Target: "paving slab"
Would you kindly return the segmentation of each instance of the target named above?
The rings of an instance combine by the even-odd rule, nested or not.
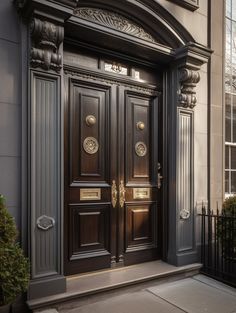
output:
[[[227,289],[222,290],[222,288],[216,288],[217,282],[214,282],[215,286],[207,284],[204,282],[192,278],[188,278],[176,282],[168,283],[146,289],[153,294],[168,302],[169,303],[174,305],[179,308],[185,312],[194,313],[231,313],[236,312],[236,299],[235,295],[231,293],[226,291]]]
[[[192,278],[208,285],[221,290],[232,295],[236,298],[236,288],[229,286],[225,284],[207,276],[201,274],[193,276],[195,277]]]
[[[129,293],[119,296],[115,296],[106,300],[97,302],[97,303],[86,305],[82,307],[74,309],[69,311],[69,313],[146,313],[183,313],[184,311],[175,307],[175,306],[168,303],[160,298],[145,291],[139,291],[141,292]]]

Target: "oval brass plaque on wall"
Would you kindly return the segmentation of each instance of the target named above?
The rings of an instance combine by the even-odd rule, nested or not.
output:
[[[86,153],[90,154],[94,154],[98,151],[99,147],[99,145],[97,139],[93,137],[89,137],[85,138],[85,139],[83,143],[83,147]]]
[[[147,148],[144,142],[137,142],[135,145],[135,151],[137,155],[141,157],[145,156],[147,152]]]

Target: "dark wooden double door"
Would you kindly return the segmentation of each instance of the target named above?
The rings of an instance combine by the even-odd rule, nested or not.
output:
[[[160,257],[160,223],[160,211],[159,192],[157,185],[159,140],[158,139],[159,124],[158,119],[158,97],[154,90],[137,85],[102,79],[93,79],[68,75],[66,79],[66,86],[68,90],[65,113],[65,239],[65,274],[73,274],[121,265],[128,265],[153,260]]]

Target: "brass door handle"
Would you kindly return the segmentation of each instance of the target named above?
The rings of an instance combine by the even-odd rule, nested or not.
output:
[[[158,173],[158,177],[157,181],[158,179],[157,184],[158,189],[160,189],[162,185],[162,181],[161,180],[163,179],[163,175],[162,177],[160,173]]]
[[[112,205],[114,209],[116,207],[117,199],[117,192],[118,194],[115,180],[113,180],[112,183],[111,193]]]
[[[123,179],[122,181],[121,179],[119,188],[120,198],[120,207],[123,208],[125,201],[125,189]]]
[[[158,164],[158,168],[157,181],[157,188],[160,189],[162,185],[162,182],[163,176],[160,176],[162,175],[158,172],[161,170],[161,166],[159,162]]]

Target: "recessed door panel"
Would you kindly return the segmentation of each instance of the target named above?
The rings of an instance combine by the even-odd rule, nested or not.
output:
[[[109,155],[108,151],[109,145],[108,141],[109,139],[108,134],[106,130],[108,126],[106,117],[109,113],[109,88],[95,85],[86,85],[80,81],[71,80],[71,96],[69,105],[70,113],[70,118],[69,122],[70,126],[70,168],[71,184],[83,184],[83,182],[108,182],[108,173]],[[104,161],[108,159],[108,163]]]
[[[127,138],[126,143],[126,158],[127,184],[133,184],[141,182],[144,183],[150,183],[150,130],[151,126],[150,121],[150,107],[151,103],[149,98],[140,96],[135,96],[131,94],[127,93],[126,96],[126,128],[125,137]]]
[[[70,259],[73,260],[88,257],[91,253],[99,255],[109,254],[109,205],[95,204],[97,205],[90,204],[86,204],[88,205],[69,206],[70,214],[70,218],[71,228],[69,242],[71,243],[70,250]]]
[[[144,249],[149,245],[153,244],[153,231],[152,226],[153,212],[151,204],[144,204],[140,205],[136,204],[127,204],[126,208],[126,212],[127,216],[126,219],[127,223],[126,228],[127,229],[126,238],[127,245],[126,246],[126,252],[128,248],[130,250],[134,249],[140,249],[138,250]]]

